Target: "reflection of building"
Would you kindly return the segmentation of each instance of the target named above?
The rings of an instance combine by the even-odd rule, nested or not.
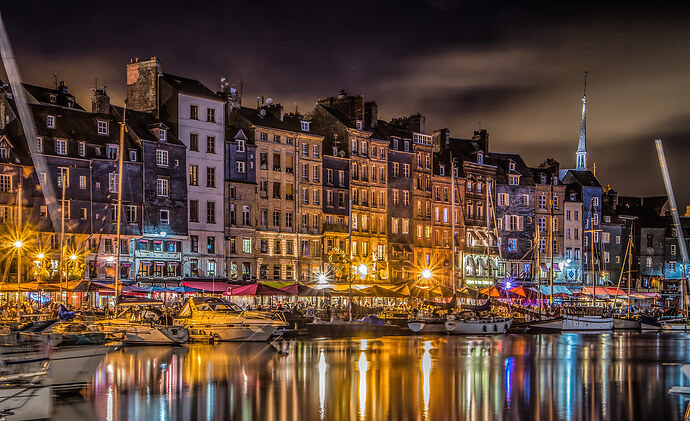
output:
[[[539,253],[539,267],[535,267],[534,274],[535,279],[538,273],[541,280],[549,280],[551,265],[551,251],[549,247],[549,230],[552,223],[553,255],[553,278],[555,282],[562,282],[566,280],[569,268],[573,260],[573,247],[569,246],[569,256],[566,256],[565,237],[566,230],[570,236],[569,242],[572,242],[572,227],[567,231],[565,217],[566,213],[572,218],[572,210],[566,210],[565,193],[565,186],[559,180],[559,163],[553,160],[547,160],[537,168],[532,168],[535,184],[534,204],[535,214],[535,228],[538,239],[536,246]],[[574,276],[573,269],[570,269],[571,275]],[[575,247],[580,249],[581,245]]]

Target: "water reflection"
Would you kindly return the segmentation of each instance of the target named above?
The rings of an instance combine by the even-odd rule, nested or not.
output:
[[[495,337],[394,337],[371,340],[320,340],[290,342],[288,355],[281,354],[265,344],[198,344],[174,348],[161,347],[129,348],[109,355],[94,376],[94,383],[85,391],[85,401],[61,404],[57,409],[69,413],[74,405],[91,408],[91,419],[116,420],[203,420],[226,419],[248,420],[343,419],[362,420],[395,419],[419,420],[450,419],[497,420],[530,419],[538,420],[567,419],[618,420],[681,419],[687,400],[665,393],[670,386],[690,384],[681,372],[679,364],[690,360],[690,334],[619,334],[507,335]],[[56,411],[56,418],[74,421],[75,417],[60,418]]]

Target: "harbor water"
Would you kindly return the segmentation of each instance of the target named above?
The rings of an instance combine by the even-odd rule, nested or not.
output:
[[[690,384],[681,371],[681,364],[690,362],[690,333],[617,333],[512,334],[493,336],[407,336],[372,339],[317,339],[285,341],[279,349],[267,343],[192,344],[176,347],[128,347],[108,355],[94,374],[93,383],[82,392],[83,397],[57,401],[54,419],[143,420],[613,420],[681,420],[689,399],[666,393],[671,386]]]

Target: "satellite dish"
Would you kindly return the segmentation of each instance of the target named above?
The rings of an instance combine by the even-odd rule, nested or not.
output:
[[[345,157],[345,153],[342,149],[340,152],[339,150],[339,156],[344,158]]]
[[[269,105],[273,105],[274,100],[270,97],[266,99],[266,105],[271,106]]]
[[[263,117],[266,115],[266,111],[265,109],[261,109],[259,112],[260,116]]]

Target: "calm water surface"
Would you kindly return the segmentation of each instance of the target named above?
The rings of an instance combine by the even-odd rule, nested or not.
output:
[[[281,354],[267,344],[196,344],[180,347],[130,347],[109,355],[94,375],[94,382],[84,393],[84,398],[58,403],[55,419],[74,421],[80,419],[125,420],[462,420],[681,420],[688,399],[667,394],[668,387],[690,383],[682,374],[679,363],[690,362],[690,335],[625,333],[605,334],[524,334],[489,337],[429,336],[393,337],[370,340],[308,340],[286,342],[287,354]]]

